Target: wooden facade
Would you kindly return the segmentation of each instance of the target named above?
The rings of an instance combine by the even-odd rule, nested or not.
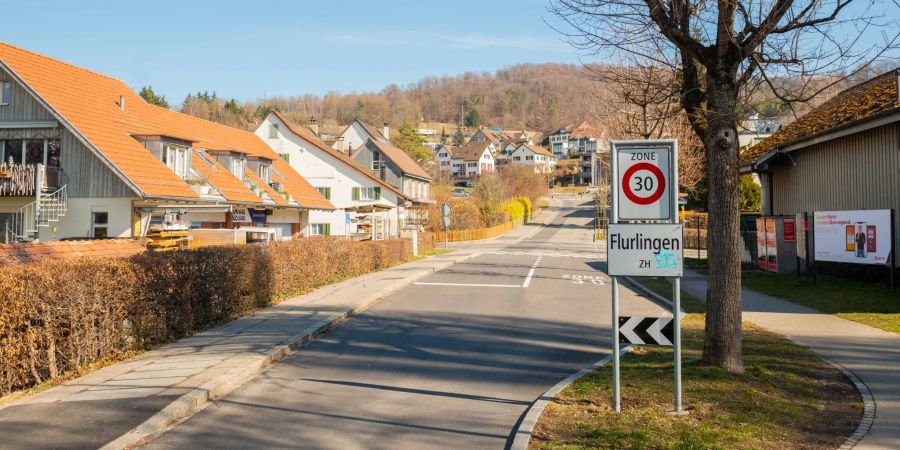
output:
[[[787,215],[804,212],[836,210],[893,209],[896,227],[893,239],[895,255],[900,247],[900,122],[893,122],[856,133],[810,145],[781,155],[769,163],[770,171],[761,175],[769,177],[771,189],[770,196],[771,212],[775,215]]]
[[[61,150],[60,162],[69,197],[137,197],[136,193],[111,169],[60,122],[5,70],[0,69],[0,80],[11,82],[9,103],[0,107],[0,140],[19,139],[50,139],[59,141]]]

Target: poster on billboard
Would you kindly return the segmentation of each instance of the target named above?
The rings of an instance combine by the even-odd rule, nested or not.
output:
[[[759,269],[766,270],[767,266],[765,223],[765,218],[756,218],[757,261]]]
[[[777,243],[776,222],[776,218],[765,218],[766,242],[767,264],[767,270],[774,272],[777,272],[778,267],[777,252]]]
[[[891,210],[852,210],[850,211],[819,211],[814,213],[814,243],[815,260],[859,264],[888,264],[892,246],[891,225]]]

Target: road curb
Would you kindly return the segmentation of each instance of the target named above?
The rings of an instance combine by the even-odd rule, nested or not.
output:
[[[533,431],[542,412],[558,393],[582,377],[612,361],[613,356],[609,355],[584,368],[564,379],[543,393],[528,409],[513,434],[512,440],[506,448],[509,450],[526,450],[531,439]],[[620,356],[624,355],[630,352],[632,347],[628,346],[620,350]]]
[[[862,379],[849,369],[829,359],[825,358],[820,355],[820,357],[842,372],[854,385],[861,397],[864,408],[861,420],[854,432],[837,450],[848,450],[853,448],[870,432],[875,419],[877,406],[873,396],[869,388]]]
[[[145,443],[177,422],[184,420],[203,409],[212,402],[226,396],[270,366],[285,358],[342,322],[374,305],[386,297],[406,287],[427,276],[456,264],[478,256],[480,252],[474,252],[458,260],[443,262],[432,267],[421,269],[388,286],[377,291],[366,297],[356,305],[342,310],[304,329],[300,332],[268,350],[248,363],[232,369],[202,385],[192,389],[176,399],[135,428],[100,448],[106,450],[129,448]]]

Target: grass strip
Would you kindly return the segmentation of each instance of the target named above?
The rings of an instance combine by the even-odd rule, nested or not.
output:
[[[744,323],[744,374],[732,374],[717,368],[701,366],[704,318],[701,313],[703,302],[682,292],[683,306],[688,313],[683,322],[683,375],[684,403],[691,413],[683,416],[670,415],[666,411],[672,409],[672,347],[639,347],[622,359],[622,414],[613,413],[611,407],[611,368],[607,365],[580,379],[564,390],[545,410],[537,426],[530,447],[538,449],[622,448],[633,449],[657,448],[674,449],[832,449],[838,447],[854,430],[861,416],[862,404],[852,384],[838,371],[806,348],[796,345],[777,335],[749,324]],[[667,297],[671,295],[671,287],[665,280],[641,279],[642,284]]]

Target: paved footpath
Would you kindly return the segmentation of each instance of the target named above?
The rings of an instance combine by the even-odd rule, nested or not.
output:
[[[775,298],[744,288],[742,292],[744,319],[787,337],[797,343],[808,347],[824,357],[845,367],[857,375],[870,389],[876,404],[876,416],[870,432],[853,448],[862,450],[887,449],[900,449],[900,335],[884,331]],[[698,298],[705,299],[707,288],[706,278],[702,274],[687,270],[682,281],[683,290]]]

